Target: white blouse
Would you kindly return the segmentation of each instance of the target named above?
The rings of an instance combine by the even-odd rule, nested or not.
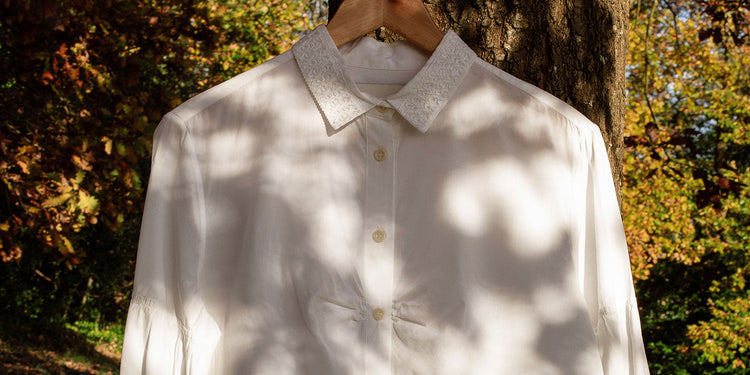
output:
[[[122,374],[587,374],[648,374],[625,238],[604,143],[597,127],[567,104],[479,59],[453,31],[448,31],[431,56],[406,41],[385,44],[365,36],[337,49],[325,26],[318,26],[287,52],[198,95],[166,114],[154,133],[153,157],[139,242],[134,291],[127,319],[121,368]]]

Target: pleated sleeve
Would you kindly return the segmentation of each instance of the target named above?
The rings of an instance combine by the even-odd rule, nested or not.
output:
[[[193,140],[186,126],[176,115],[169,113],[163,117],[154,133],[151,168],[139,238],[133,293],[126,323],[121,364],[122,375],[141,374],[207,374],[213,346],[218,336],[215,327],[202,301],[200,290],[200,272],[205,252],[205,210],[203,186]]]
[[[605,375],[640,375],[649,373],[644,347],[626,240],[606,149],[602,136],[598,128],[592,126],[583,138],[582,150],[585,156],[579,176],[581,190],[586,194],[581,197],[578,214],[579,232],[578,255],[579,277],[595,333]]]

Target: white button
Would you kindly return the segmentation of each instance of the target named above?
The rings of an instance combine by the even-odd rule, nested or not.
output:
[[[382,113],[387,111],[388,109],[388,108],[384,106],[379,105],[375,107],[377,108],[376,109],[380,112]]]
[[[375,150],[374,155],[375,160],[379,162],[383,161],[386,158],[387,154],[386,150],[381,148]]]
[[[384,310],[380,308],[376,308],[372,311],[372,315],[375,320],[381,320],[384,318],[385,314]]]
[[[379,243],[385,240],[385,231],[381,230],[383,229],[378,229],[372,233],[372,237],[375,242]]]

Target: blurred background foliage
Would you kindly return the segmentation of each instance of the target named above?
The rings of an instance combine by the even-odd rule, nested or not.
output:
[[[23,327],[56,327],[85,336],[86,342],[119,342],[129,301],[140,219],[150,163],[151,137],[161,116],[190,97],[288,49],[304,31],[325,19],[326,1],[256,0],[171,1],[81,0],[6,1],[0,4],[0,161],[0,275],[0,344]],[[631,12],[623,193],[623,212],[649,359],[653,374],[750,374],[750,296],[745,282],[750,274],[750,36],[750,5],[748,1],[635,1],[631,2]]]
[[[629,102],[626,120],[623,195],[623,214],[640,305],[645,340],[653,374],[750,374],[750,297],[746,283],[750,273],[750,35],[750,1],[687,1],[675,0],[653,1],[640,0],[632,3],[629,52],[628,89]]]

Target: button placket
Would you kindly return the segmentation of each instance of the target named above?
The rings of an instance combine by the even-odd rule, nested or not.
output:
[[[383,319],[390,314],[393,299],[394,261],[394,195],[395,161],[391,154],[395,134],[392,116],[388,116],[392,109],[377,107],[366,116],[365,134],[366,144],[364,195],[363,232],[362,236],[364,244],[358,272],[361,278],[364,295],[368,305],[368,318],[365,323],[368,350],[365,359],[365,373],[380,373],[381,368],[390,368],[387,361],[383,363],[383,356],[390,358],[392,335],[392,319]]]

